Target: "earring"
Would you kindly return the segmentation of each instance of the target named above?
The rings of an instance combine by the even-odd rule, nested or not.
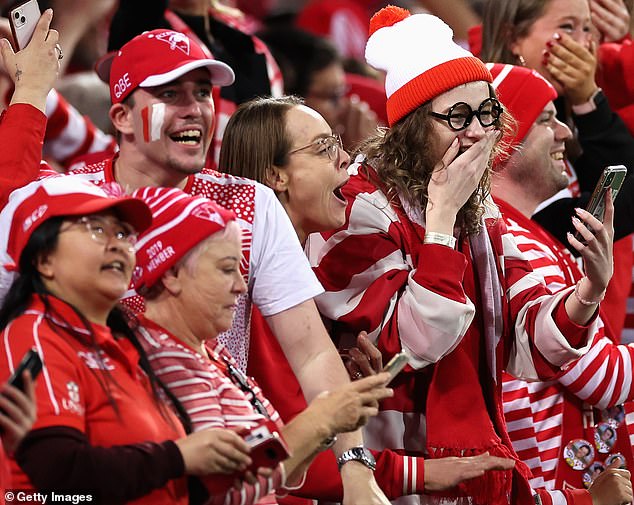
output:
[[[526,62],[523,56],[520,54],[521,55],[516,55],[517,61],[518,59],[519,66],[526,67]]]

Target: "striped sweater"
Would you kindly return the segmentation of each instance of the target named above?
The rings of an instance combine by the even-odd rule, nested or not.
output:
[[[554,378],[561,367],[586,352],[583,343],[597,331],[593,322],[589,329],[578,328],[568,320],[561,302],[570,291],[550,296],[496,216],[494,206],[488,206],[487,237],[494,250],[485,257],[495,258],[497,279],[501,283],[503,308],[496,314],[503,318],[504,336],[496,342],[482,336],[486,317],[495,318],[495,313],[483,309],[482,293],[489,287],[477,290],[478,275],[474,273],[468,242],[463,241],[459,252],[433,244],[422,244],[423,228],[390,204],[384,193],[353,164],[351,180],[343,190],[348,202],[346,223],[342,228],[321,236],[311,236],[307,247],[310,260],[327,293],[318,297],[318,305],[323,314],[337,322],[336,327],[352,335],[364,329],[387,358],[403,348],[409,355],[409,366],[395,384],[395,396],[381,403],[381,412],[368,423],[366,440],[373,449],[389,448],[405,450],[410,454],[427,454],[430,444],[430,415],[451,416],[451,422],[435,433],[445,432],[457,439],[483,438],[480,433],[456,433],[450,426],[479,418],[481,426],[492,425],[501,439],[495,449],[510,443],[497,409],[501,410],[500,370],[505,367],[528,379]],[[479,393],[442,412],[426,399],[439,364],[461,347],[471,359],[481,351],[488,361],[489,367],[470,363],[485,385]],[[462,370],[451,379],[458,384],[464,374]],[[570,337],[580,349],[574,349],[563,335]],[[490,421],[482,420],[487,410]]]
[[[530,484],[536,489],[543,488],[549,490],[562,487],[557,478],[557,466],[564,463],[561,457],[562,446],[569,441],[562,439],[564,406],[569,394],[598,408],[603,409],[632,400],[632,366],[634,355],[634,347],[614,344],[605,334],[601,323],[588,353],[570,365],[562,376],[555,381],[543,382],[525,382],[504,373],[503,391],[504,411],[508,431],[518,456],[529,465],[534,476]],[[543,276],[548,287],[554,292],[575,283],[583,275],[569,252],[535,222],[522,215],[505,201],[495,200],[502,212],[508,230],[515,238],[519,248],[529,260],[534,270]],[[553,503],[580,503],[573,500],[563,501],[566,497],[559,491],[552,491]],[[629,434],[633,432],[634,414],[629,414],[625,416]],[[581,471],[576,485],[581,488]],[[634,462],[628,461],[630,468]]]

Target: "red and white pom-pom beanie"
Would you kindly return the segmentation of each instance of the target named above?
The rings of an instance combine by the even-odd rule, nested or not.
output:
[[[425,14],[412,15],[405,9],[393,6],[388,6],[375,13],[370,22],[369,38],[366,47],[365,55],[367,63],[375,68],[386,72],[385,84],[387,99],[387,114],[390,127],[421,105],[441,94],[459,85],[475,81],[492,82],[491,74],[482,62],[453,41],[453,32],[449,26],[436,16]]]

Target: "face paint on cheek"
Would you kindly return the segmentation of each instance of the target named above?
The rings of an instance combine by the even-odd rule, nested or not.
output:
[[[146,143],[157,141],[161,138],[165,114],[165,103],[156,103],[149,107],[145,107],[141,110],[141,114],[143,126],[143,136]]]

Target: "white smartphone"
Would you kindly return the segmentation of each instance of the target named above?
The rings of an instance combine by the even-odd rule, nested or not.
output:
[[[24,49],[31,39],[41,14],[38,2],[37,0],[29,0],[10,10],[9,16],[9,20],[14,41],[16,51]]]
[[[406,353],[402,351],[393,356],[387,364],[383,368],[382,372],[389,372],[391,376],[390,382],[398,373],[400,373],[407,364],[408,360]]]

